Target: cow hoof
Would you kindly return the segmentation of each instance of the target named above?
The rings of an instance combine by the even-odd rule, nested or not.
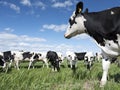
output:
[[[100,87],[104,87],[106,83],[106,81],[100,81]]]

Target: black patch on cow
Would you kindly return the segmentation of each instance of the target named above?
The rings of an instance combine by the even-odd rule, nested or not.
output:
[[[84,59],[86,52],[81,52],[79,53],[75,52],[75,56],[76,55],[78,60],[84,60]]]
[[[37,54],[35,54],[33,58],[34,59],[39,59],[39,55]]]
[[[11,54],[11,51],[5,51],[4,53],[3,51],[3,56],[4,60],[8,62],[13,58]]]
[[[84,18],[85,16],[86,21],[84,23],[87,30],[88,34],[94,38],[100,45],[105,46],[105,42],[104,39],[108,40],[112,40],[116,43],[118,43],[117,38],[117,34],[120,34],[120,7],[116,7],[114,8],[113,8],[106,10],[98,12],[87,13],[83,13]],[[115,13],[113,14],[111,14],[111,11]]]
[[[77,22],[75,20],[76,17],[73,17],[73,20],[69,19],[70,27],[70,29],[73,24],[77,24]]]
[[[29,52],[25,52],[21,55],[23,55],[23,60],[27,59],[26,58],[30,59],[32,56],[33,55]]]
[[[3,66],[5,62],[3,60],[3,56],[0,55],[0,66]]]

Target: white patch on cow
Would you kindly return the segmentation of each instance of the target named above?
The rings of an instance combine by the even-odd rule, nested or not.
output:
[[[105,45],[106,46],[102,46],[95,41],[95,43],[102,49],[102,53],[103,51],[105,55],[103,57],[106,59],[114,57],[120,55],[120,35],[118,33],[117,36],[117,40],[115,40],[119,42],[117,43],[112,40],[108,40],[104,39],[105,43],[104,41]]]
[[[111,15],[115,14],[112,10],[111,12]]]
[[[84,15],[79,14],[79,16],[78,14],[76,18],[74,12],[70,19],[73,20],[74,16],[75,18],[76,24],[74,24],[71,26],[69,25],[65,34],[65,35],[66,38],[70,38],[78,34],[85,33],[86,28],[85,27],[84,22],[87,20],[82,16]]]
[[[106,84],[107,80],[108,69],[110,68],[110,61],[108,59],[107,61],[104,59],[102,59],[102,64],[103,72],[101,81],[100,86],[101,87],[102,87]]]
[[[70,51],[67,51],[66,54],[67,59],[67,63],[70,64],[70,68],[74,67],[73,66],[74,64],[76,68],[77,66],[77,59],[75,53]]]

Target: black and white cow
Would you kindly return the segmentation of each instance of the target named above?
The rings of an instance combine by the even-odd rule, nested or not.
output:
[[[88,70],[90,70],[95,60],[95,56],[93,52],[87,52],[84,57],[84,61],[86,66]]]
[[[34,66],[33,64],[37,61],[42,61],[43,63],[43,68],[45,64],[47,67],[48,68],[49,67],[47,57],[46,59],[46,54],[48,53],[45,52],[37,52],[37,53],[33,55],[30,59],[30,62],[28,68],[29,70],[32,64]]]
[[[15,69],[16,67],[19,71],[19,63],[22,61],[29,61],[29,65],[28,68],[29,70],[32,65],[33,67],[34,69],[34,63],[39,60],[39,61],[43,61],[47,66],[48,67],[47,59],[44,59],[42,55],[38,53],[33,52],[29,52],[17,51],[13,51],[12,54],[14,55],[14,59]]]
[[[66,53],[66,57],[68,66],[69,67],[74,71],[76,70],[77,66],[77,61],[78,61],[77,57],[75,53],[71,51],[67,51]]]
[[[79,34],[85,33],[92,37],[95,41],[97,45],[101,48],[102,52],[103,60],[102,58],[102,63],[103,73],[102,78],[100,84],[102,86],[104,86],[106,84],[107,80],[107,76],[109,67],[110,67],[110,63],[111,59],[120,55],[120,7],[116,7],[102,11],[98,12],[88,12],[88,10],[87,8],[85,12],[83,12],[83,2],[79,2],[76,6],[76,10],[73,13],[69,20],[69,25],[67,30],[64,36],[69,39],[70,38]]]
[[[59,58],[56,52],[54,51],[48,51],[46,56],[48,60],[51,64],[53,72],[54,71],[60,71],[59,62]]]
[[[3,68],[6,73],[10,67],[11,69],[11,65],[13,60],[13,54],[12,56],[11,51],[3,51],[5,52],[0,52],[0,64]]]
[[[95,59],[94,53],[92,52],[75,52],[75,54],[78,60],[84,60],[85,65],[89,71],[91,69],[91,65],[92,66]]]

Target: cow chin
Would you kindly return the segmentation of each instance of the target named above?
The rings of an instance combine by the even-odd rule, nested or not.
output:
[[[63,36],[68,39],[69,39],[77,35],[76,32],[75,32],[68,34],[67,33]]]

